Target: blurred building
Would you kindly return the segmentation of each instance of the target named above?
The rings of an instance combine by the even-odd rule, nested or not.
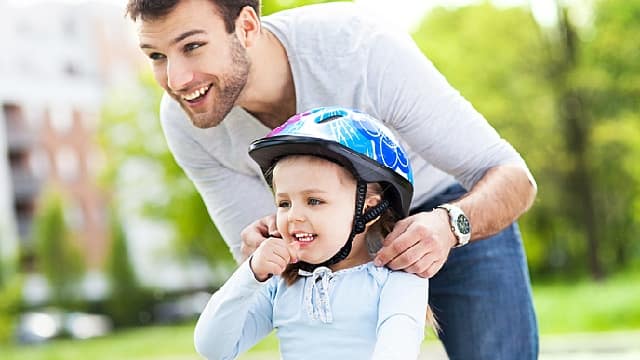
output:
[[[96,145],[95,138],[103,96],[109,87],[133,77],[139,57],[130,24],[124,19],[122,8],[102,3],[85,3],[74,5],[66,3],[38,2],[25,6],[17,2],[0,2],[0,43],[4,49],[0,62],[0,170],[0,228],[2,248],[20,248],[20,265],[26,271],[33,265],[33,245],[31,241],[31,226],[39,195],[47,188],[53,186],[61,190],[66,200],[65,217],[70,228],[76,236],[90,268],[95,268],[103,262],[106,251],[106,233],[105,198],[96,185],[96,176],[101,164],[101,157]],[[11,228],[17,228],[19,242],[12,241]]]

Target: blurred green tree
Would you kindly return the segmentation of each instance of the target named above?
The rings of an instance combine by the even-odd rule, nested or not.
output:
[[[153,296],[149,291],[145,291],[140,285],[131,262],[131,257],[128,248],[126,235],[121,223],[115,211],[111,211],[110,220],[110,230],[111,250],[107,260],[106,268],[106,272],[109,283],[110,293],[106,305],[106,309],[115,326],[122,326],[139,325],[150,319],[150,309],[152,305]]]
[[[638,234],[639,180],[638,152],[640,136],[638,117],[639,62],[638,47],[628,40],[640,37],[640,27],[637,23],[640,1],[598,1],[593,11],[594,22],[578,28],[571,21],[572,8],[558,8],[558,22],[551,28],[541,28],[525,7],[498,8],[486,3],[455,9],[437,9],[428,16],[414,35],[419,46],[443,73],[524,156],[538,181],[539,193],[534,207],[520,221],[523,230],[531,268],[535,275],[542,276],[560,273],[567,276],[589,273],[595,278],[601,278],[607,272],[619,270],[639,255],[639,246],[629,239]]]
[[[8,343],[13,339],[15,332],[15,328],[22,304],[22,277],[16,274],[9,278],[8,278],[3,286],[0,286],[0,345]]]
[[[560,171],[563,155],[561,138],[557,136],[557,123],[555,118],[552,88],[547,76],[548,49],[543,34],[527,8],[497,8],[488,3],[454,9],[435,9],[427,16],[414,34],[415,42],[455,88],[473,104],[498,131],[522,153],[537,180],[539,189],[538,197],[534,207],[520,222],[523,231],[531,267],[537,271],[559,267],[565,257],[560,253],[555,254],[547,252],[554,247],[553,242],[559,242],[557,234],[562,232],[555,217],[558,195],[563,191],[560,186],[562,175]]]
[[[629,265],[640,258],[640,244],[635,240],[640,233],[640,160],[640,78],[640,48],[634,39],[640,38],[640,0],[601,0],[596,3],[592,25],[582,31],[579,66],[571,78],[571,86],[581,93],[584,100],[584,112],[589,115],[590,123],[589,139],[591,146],[588,153],[591,173],[594,178],[593,199],[597,224],[597,237],[601,239],[603,244],[598,250],[604,269],[614,271]]]
[[[113,91],[108,97],[102,112],[99,134],[99,140],[107,159],[107,166],[102,178],[102,185],[118,194],[118,183],[126,174],[127,166],[142,167],[147,166],[153,171],[154,183],[161,187],[160,198],[145,199],[142,207],[143,215],[172,225],[174,229],[176,249],[183,259],[193,257],[207,260],[211,265],[232,264],[233,262],[229,251],[209,217],[205,206],[195,188],[179,166],[175,162],[166,144],[158,118],[159,104],[162,91],[153,78],[150,72],[144,71],[132,89]]]
[[[81,310],[82,303],[80,291],[78,285],[85,272],[85,265],[81,254],[65,221],[62,195],[54,190],[49,190],[41,199],[40,205],[34,220],[34,241],[38,270],[44,275],[48,282],[50,293],[50,304],[69,310]]]

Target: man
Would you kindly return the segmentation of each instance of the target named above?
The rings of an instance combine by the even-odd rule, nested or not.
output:
[[[129,0],[127,14],[137,23],[140,47],[150,59],[156,79],[166,92],[161,105],[161,122],[172,153],[200,192],[211,216],[238,262],[243,261],[267,236],[278,236],[273,230],[275,208],[267,185],[261,180],[260,171],[247,155],[248,144],[284,122],[289,116],[313,107],[335,105],[357,108],[381,120],[396,131],[409,150],[416,183],[411,216],[398,223],[376,256],[375,263],[431,278],[430,303],[442,328],[441,338],[451,359],[537,359],[538,339],[525,256],[515,220],[532,204],[536,191],[535,183],[521,157],[446,81],[416,47],[408,35],[391,31],[360,15],[357,7],[346,2],[302,7],[259,19],[259,0],[193,0],[161,1]]]

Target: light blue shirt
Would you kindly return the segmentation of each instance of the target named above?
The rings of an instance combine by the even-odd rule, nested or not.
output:
[[[415,275],[374,266],[372,262],[335,272],[325,267],[318,268],[312,273],[306,273],[289,287],[281,277],[274,277],[263,283],[257,282],[246,260],[221,289],[213,295],[197,323],[194,336],[197,352],[209,359],[233,359],[251,347],[275,328],[280,342],[280,351],[283,359],[416,359],[423,339],[428,295],[428,280]]]

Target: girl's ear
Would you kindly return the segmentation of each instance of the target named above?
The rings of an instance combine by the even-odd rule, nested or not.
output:
[[[372,207],[378,205],[381,201],[381,195],[379,194],[367,194],[366,198],[365,199],[365,203],[363,208],[363,212],[367,212],[365,211],[370,207]]]

